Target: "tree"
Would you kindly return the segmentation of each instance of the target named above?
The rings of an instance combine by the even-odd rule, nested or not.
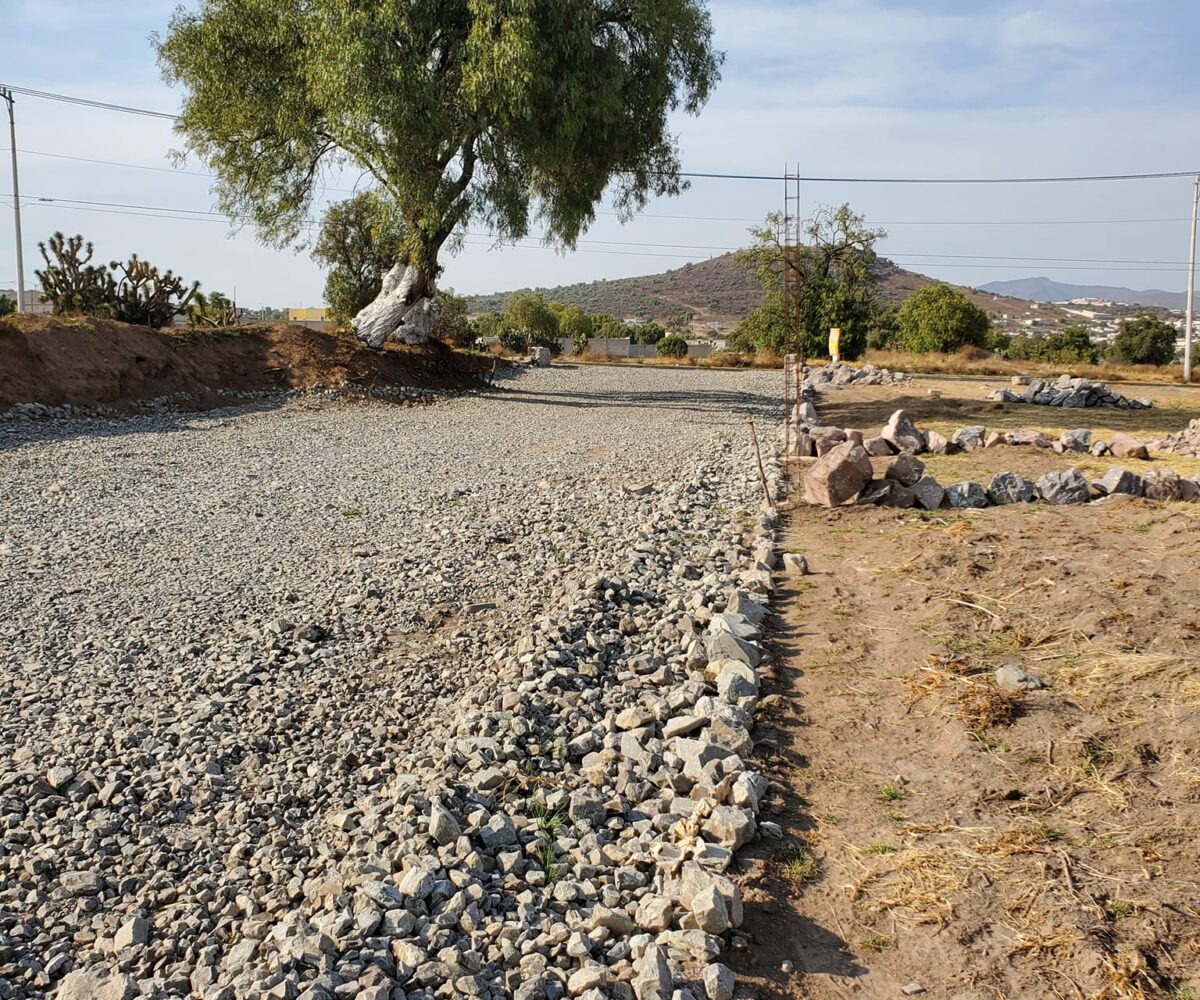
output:
[[[688,352],[688,345],[684,338],[675,334],[669,334],[656,342],[656,354],[661,357],[685,357]]]
[[[652,322],[637,325],[626,331],[625,335],[630,337],[632,343],[642,345],[654,345],[667,335],[667,331],[662,325]]]
[[[769,214],[762,229],[751,230],[755,243],[737,257],[764,290],[764,302],[736,329],[731,342],[782,353],[796,352],[805,357],[826,354],[830,327],[841,328],[840,355],[849,361],[860,356],[866,348],[874,307],[874,244],[887,235],[882,229],[867,229],[862,218],[845,204],[835,209],[823,205],[802,226],[804,243],[797,245],[781,243],[784,220],[780,213]],[[789,301],[784,300],[785,274]]]
[[[466,299],[455,294],[452,289],[439,289],[437,295],[440,307],[438,320],[431,332],[431,336],[444,342],[449,342],[464,348],[473,348],[478,334],[467,318],[468,305]]]
[[[379,295],[384,277],[403,251],[405,236],[404,222],[395,207],[377,192],[368,190],[329,207],[323,217],[320,232],[313,251],[314,258],[330,270],[326,280],[324,296],[334,322],[345,326]]]
[[[192,326],[222,328],[236,325],[240,321],[239,311],[231,300],[220,291],[215,291],[207,295],[197,292],[188,310],[188,321]]]
[[[991,322],[985,312],[975,305],[960,291],[940,282],[933,282],[911,293],[901,306],[897,318],[896,345],[901,350],[917,353],[936,352],[953,352],[965,346],[985,347]]]
[[[558,318],[559,336],[563,338],[568,338],[572,340],[575,354],[584,353],[593,334],[593,318],[587,314],[579,306],[568,306],[563,309]]]
[[[1108,359],[1120,364],[1168,365],[1174,362],[1176,355],[1176,330],[1171,324],[1147,315],[1141,315],[1134,318],[1122,320],[1106,355]]]
[[[1092,341],[1085,327],[1076,325],[1046,334],[1023,334],[1011,339],[1004,349],[1005,356],[1014,360],[1027,360],[1060,365],[1083,364],[1095,364],[1099,361],[1100,350]]]
[[[0,317],[2,317],[15,313],[16,309],[16,303],[12,298],[4,294],[0,294]]]
[[[508,327],[524,336],[529,343],[549,348],[555,354],[561,353],[558,320],[541,295],[531,292],[517,292],[510,297],[505,309],[505,318]]]
[[[698,113],[719,77],[720,56],[711,49],[711,21],[703,0],[610,1],[605,0],[427,0],[305,0],[201,0],[198,11],[177,10],[157,48],[165,79],[186,89],[178,128],[188,148],[217,173],[216,192],[222,211],[253,223],[266,243],[285,246],[296,241],[326,170],[343,165],[369,173],[406,222],[404,244],[375,301],[354,318],[358,336],[376,349],[390,336],[423,343],[436,320],[435,293],[441,250],[459,239],[470,221],[485,225],[502,241],[527,236],[532,212],[549,242],[570,249],[594,218],[596,204],[611,186],[618,214],[628,220],[651,199],[683,190],[677,146],[667,127],[671,112]]]

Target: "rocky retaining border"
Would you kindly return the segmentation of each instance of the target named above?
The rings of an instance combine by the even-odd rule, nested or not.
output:
[[[1012,385],[1024,388],[1019,391],[1003,387],[990,395],[991,400],[1009,403],[1019,403],[1077,408],[1094,407],[1109,407],[1127,409],[1145,409],[1153,406],[1152,401],[1145,397],[1129,398],[1112,389],[1104,382],[1072,377],[1066,373],[1053,382],[1022,376],[1013,376]]]
[[[173,953],[144,946],[158,937],[149,914],[131,916],[112,937],[77,936],[86,965],[62,974],[71,952],[58,950],[59,1000],[130,1000],[137,996],[269,1000],[424,1000],[453,996],[531,1000],[732,1000],[736,977],[718,958],[728,944],[741,945],[742,893],[729,872],[736,851],[758,834],[780,836],[779,828],[757,819],[768,781],[749,764],[761,669],[771,659],[761,642],[775,563],[776,511],[766,508],[742,523],[711,507],[715,483],[732,477],[749,510],[760,493],[751,450],[726,444],[709,451],[695,474],[645,500],[655,505],[622,573],[575,579],[514,644],[462,666],[479,678],[455,707],[441,742],[369,798],[345,802],[325,816],[325,863],[296,873],[266,910],[248,896],[189,901],[179,919],[198,919],[199,909],[221,912],[222,943],[206,946],[181,977]],[[122,891],[97,871],[64,872],[59,881],[82,912],[98,912]],[[91,777],[54,770],[37,780],[52,795],[95,797],[111,804],[112,822],[130,802],[117,790],[90,787]],[[0,951],[24,925],[0,913]],[[772,495],[779,487],[779,462],[770,457],[766,468]],[[699,555],[689,538],[698,531],[711,540]],[[287,851],[287,835],[276,830],[274,849]],[[253,846],[228,864],[246,864]]]
[[[1117,466],[1092,483],[1077,469],[1047,473],[1034,482],[1012,472],[999,472],[987,486],[971,481],[944,486],[925,472],[925,464],[915,455],[925,452],[941,454],[1007,444],[1052,448],[1058,453],[1081,452],[1148,459],[1148,451],[1144,443],[1118,433],[1111,443],[1092,441],[1089,429],[1067,431],[1054,443],[1037,431],[988,432],[984,426],[958,428],[948,440],[935,432],[920,430],[904,410],[896,410],[878,436],[866,439],[861,431],[811,425],[793,437],[795,457],[819,457],[804,473],[805,499],[810,503],[833,508],[853,499],[859,504],[908,508],[975,508],[1041,500],[1057,504],[1084,503],[1116,494],[1165,501],[1200,501],[1200,477],[1188,478],[1168,469],[1155,469],[1141,476]],[[876,478],[871,458],[893,455],[882,478]]]

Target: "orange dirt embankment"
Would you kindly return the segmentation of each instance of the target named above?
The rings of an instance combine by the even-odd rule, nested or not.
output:
[[[248,391],[307,388],[318,383],[331,387],[350,382],[373,388],[402,387],[437,389],[466,388],[478,384],[477,377],[491,362],[450,349],[437,341],[421,347],[390,345],[380,353],[370,350],[345,333],[328,333],[290,325],[254,326],[218,331],[158,331],[102,319],[51,317],[11,317],[0,321],[0,407],[22,402],[90,406],[132,403],[183,392],[202,401],[217,390]]]

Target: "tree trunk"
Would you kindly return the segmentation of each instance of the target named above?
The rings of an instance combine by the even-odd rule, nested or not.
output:
[[[411,264],[397,263],[384,277],[381,290],[376,299],[357,314],[352,323],[356,336],[368,346],[380,351],[386,342],[393,338],[407,344],[423,344],[427,342],[431,331],[440,315],[440,304],[436,299],[433,284],[427,273]]]

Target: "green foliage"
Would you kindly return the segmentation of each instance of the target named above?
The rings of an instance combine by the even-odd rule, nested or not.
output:
[[[522,292],[511,296],[505,311],[506,323],[511,329],[523,334],[530,344],[549,348],[554,355],[561,353],[558,320],[554,312],[540,295],[530,292]]]
[[[16,302],[10,297],[6,295],[0,295],[0,317],[6,316],[12,314],[16,311]]]
[[[232,301],[221,292],[216,291],[208,295],[197,292],[187,312],[189,324],[195,327],[203,327],[222,328],[236,325],[239,321],[239,312]]]
[[[664,337],[657,341],[656,352],[659,357],[685,357],[688,352],[687,342],[680,336],[673,334]]]
[[[477,331],[467,319],[467,299],[455,294],[452,289],[439,289],[436,295],[441,306],[440,316],[430,334],[435,338],[468,349],[475,346]]]
[[[941,282],[934,282],[919,289],[908,297],[901,306],[897,318],[898,327],[896,341],[898,349],[915,353],[938,352],[952,353],[966,346],[985,347],[990,321],[985,312],[974,304],[961,292]]]
[[[698,113],[719,76],[720,56],[711,50],[711,21],[702,0],[613,3],[609,0],[419,0],[305,0],[199,0],[198,10],[177,9],[156,49],[165,79],[186,91],[177,128],[190,150],[215,171],[218,204],[228,215],[253,222],[264,242],[282,246],[297,240],[327,168],[349,166],[369,173],[406,222],[401,260],[419,269],[429,291],[438,273],[438,251],[471,221],[487,226],[503,241],[528,235],[532,209],[550,241],[570,248],[593,220],[596,202],[611,188],[619,215],[630,217],[651,198],[681,191],[679,154],[668,125],[672,112]]]
[[[617,318],[606,314],[596,314],[593,319],[593,334],[594,338],[615,339],[629,337],[631,332],[629,327]]]
[[[199,292],[199,282],[187,285],[170,270],[163,272],[134,255],[126,262],[112,261],[109,265],[91,263],[94,255],[93,245],[77,235],[68,239],[59,231],[38,247],[47,266],[35,272],[42,286],[44,298],[51,303],[54,314],[79,314],[108,317],[124,322],[158,329],[170,324],[175,316],[186,314],[190,305]]]
[[[529,350],[529,337],[524,333],[506,326],[497,334],[500,345],[506,351],[523,354]]]
[[[868,335],[868,345],[875,350],[890,350],[896,347],[898,332],[898,306],[893,303],[886,303],[876,300],[872,310]]]
[[[624,333],[618,336],[628,336],[633,344],[646,345],[656,344],[667,335],[667,331],[661,324],[651,323],[640,324],[631,328],[626,327]]]
[[[678,310],[670,315],[664,323],[667,332],[685,336],[690,332],[693,313],[687,310]]]
[[[330,269],[325,286],[325,300],[334,323],[347,326],[357,313],[376,298],[380,291],[384,275],[396,262],[403,251],[406,230],[404,222],[393,204],[376,191],[363,191],[347,200],[332,205],[325,211],[313,256],[318,263]]]
[[[1021,334],[1010,339],[1003,352],[1006,357],[1015,360],[1023,360],[1061,365],[1084,364],[1097,364],[1100,357],[1100,349],[1092,341],[1086,329],[1080,326],[1071,326],[1058,331],[1047,333]]]
[[[1176,355],[1176,330],[1171,324],[1146,315],[1141,315],[1135,318],[1122,320],[1106,355],[1108,359],[1120,364],[1132,364],[1167,365],[1174,362]]]
[[[560,338],[568,338],[572,340],[575,353],[581,353],[586,350],[588,343],[593,335],[594,319],[577,306],[566,306],[562,308],[558,318],[558,330]]]
[[[803,225],[803,245],[782,245],[779,236],[784,227],[780,213],[769,214],[762,229],[752,230],[754,245],[737,255],[742,264],[764,289],[764,303],[740,324],[733,337],[734,343],[783,354],[795,351],[806,357],[826,354],[830,327],[841,328],[840,352],[843,359],[852,360],[861,356],[866,348],[874,310],[874,244],[886,235],[883,230],[866,228],[863,219],[844,204],[837,209],[823,206]],[[789,302],[783,298],[785,273]]]

